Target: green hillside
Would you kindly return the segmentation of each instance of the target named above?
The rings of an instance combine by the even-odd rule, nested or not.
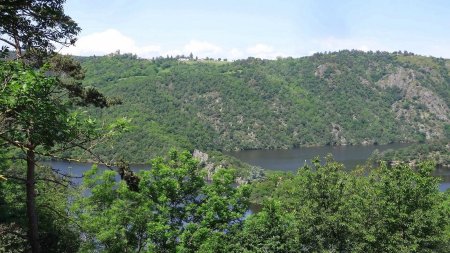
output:
[[[372,155],[370,159],[375,160],[379,160],[388,161],[394,164],[400,162],[407,162],[413,165],[417,165],[421,162],[429,160],[433,161],[439,166],[443,167],[450,168],[450,140],[437,142],[423,143],[396,150],[390,149],[380,153],[376,152]]]
[[[447,60],[404,53],[342,51],[337,53],[317,54],[309,57],[268,60],[253,58],[231,62],[217,61],[185,60],[161,58],[151,60],[141,59],[129,54],[79,58],[86,71],[85,84],[97,87],[107,95],[122,98],[123,104],[104,110],[94,111],[94,116],[106,121],[125,116],[132,119],[132,130],[108,145],[114,146],[120,156],[135,162],[143,162],[156,155],[164,153],[171,147],[206,150],[227,150],[288,148],[310,145],[338,145],[381,144],[395,142],[421,142],[448,138],[450,129],[450,62]],[[109,148],[100,146],[97,151],[106,155]]]

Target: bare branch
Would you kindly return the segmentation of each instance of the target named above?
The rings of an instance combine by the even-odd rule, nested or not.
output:
[[[64,187],[67,187],[72,184],[70,181],[69,181],[67,185],[63,183],[53,179],[45,178],[37,178],[34,180],[39,181],[44,181],[54,183],[60,185]],[[9,179],[20,181],[24,183],[26,183],[27,180],[24,178],[19,177],[10,175],[8,174],[3,175]]]
[[[39,181],[43,181],[50,182],[56,184],[57,184],[66,188],[71,185],[72,185],[74,184],[70,181],[62,180],[64,181],[68,183],[69,184],[65,184],[61,182],[60,182],[57,180],[46,178],[36,178],[35,180]]]
[[[0,38],[0,41],[2,41],[6,43],[15,48],[17,46],[15,44],[3,38]]]
[[[81,149],[88,153],[92,156],[96,158],[100,163],[101,164],[107,167],[108,169],[113,170],[114,170],[113,168],[113,164],[109,163],[105,161],[98,155],[93,152],[92,151],[91,149],[83,147],[84,146],[77,146]]]
[[[23,182],[24,182],[25,184],[26,180],[27,179],[19,177],[6,174],[4,176],[8,178],[9,179],[11,179]]]

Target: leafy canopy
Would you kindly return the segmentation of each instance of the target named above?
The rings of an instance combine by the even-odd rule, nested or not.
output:
[[[52,52],[56,49],[56,45],[68,46],[74,44],[76,40],[75,36],[82,30],[69,16],[64,13],[63,5],[66,0],[3,0],[0,6],[0,40],[12,46],[19,58],[23,56],[23,50],[32,53],[36,53],[36,51],[45,52]]]
[[[198,162],[187,152],[179,153],[173,150],[169,155],[169,159],[158,158],[154,159],[150,170],[144,170],[136,173],[140,180],[138,189],[131,188],[123,181],[116,181],[118,174],[114,171],[101,171],[95,167],[85,175],[83,189],[87,196],[80,196],[74,203],[73,208],[74,214],[87,238],[81,248],[88,252],[98,249],[108,252],[137,252],[141,250],[152,252],[196,252],[201,248],[209,247],[225,236],[227,232],[242,222],[243,215],[247,211],[249,191],[248,187],[244,186],[236,188],[233,184],[235,178],[232,170],[218,170],[210,183],[205,182],[204,173],[200,170]]]
[[[0,61],[0,80],[3,80],[2,87],[2,91],[0,95],[0,137],[9,144],[24,149],[33,148],[41,146],[48,151],[57,144],[63,145],[69,143],[72,145],[84,143],[90,141],[95,134],[94,127],[94,121],[89,119],[81,119],[81,115],[70,110],[70,104],[63,90],[61,90],[56,79],[51,77],[46,76],[45,69],[40,71],[31,70],[19,62],[8,62]]]

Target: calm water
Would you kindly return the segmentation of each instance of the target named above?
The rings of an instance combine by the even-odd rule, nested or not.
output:
[[[324,157],[328,154],[332,154],[335,160],[343,163],[349,169],[354,167],[359,164],[363,164],[376,148],[380,151],[390,149],[396,149],[404,147],[412,144],[391,144],[387,145],[366,146],[316,147],[309,147],[285,150],[251,150],[232,152],[226,153],[252,165],[259,166],[266,169],[290,171],[295,171],[300,167],[307,163],[316,156]],[[77,163],[62,161],[49,161],[45,164],[52,166],[55,169],[57,169],[66,174],[70,174],[74,176],[79,177],[88,169],[93,165],[90,163]],[[441,192],[450,187],[450,169],[438,168],[434,175],[441,177],[443,181],[440,186]],[[150,165],[132,165],[133,170],[149,169]],[[73,182],[79,184],[82,178],[73,178]],[[99,169],[107,169],[105,166],[99,165]]]
[[[306,163],[310,164],[310,160],[318,156],[322,158],[330,154],[332,154],[335,160],[344,164],[349,170],[359,164],[363,164],[377,148],[380,152],[389,149],[397,149],[409,146],[410,144],[401,144],[376,145],[364,146],[335,146],[313,147],[307,147],[283,150],[246,150],[226,153],[252,165],[259,166],[266,169],[270,169],[288,171],[295,171]]]
[[[68,162],[66,161],[46,161],[42,163],[49,166],[50,166],[54,169],[59,171],[64,174],[68,175],[73,176],[72,181],[72,182],[76,184],[80,184],[82,180],[81,176],[82,178],[83,173],[91,168],[93,164],[91,163]],[[131,168],[136,171],[139,170],[145,169],[149,169],[151,167],[148,165],[132,165]],[[102,170],[108,170],[107,166],[102,165],[98,165],[98,168]]]
[[[322,158],[330,154],[332,154],[335,160],[344,164],[347,169],[351,169],[360,164],[364,164],[373,151],[377,149],[381,152],[390,149],[399,149],[413,144],[403,144],[398,144],[379,145],[363,146],[339,146],[311,147],[283,150],[250,150],[231,152],[226,153],[252,165],[260,166],[265,169],[272,170],[279,170],[295,172],[299,168],[306,164],[310,164],[310,160],[318,156]],[[450,169],[438,168],[434,175],[442,178],[442,182],[440,186],[441,191],[443,191],[450,187]]]

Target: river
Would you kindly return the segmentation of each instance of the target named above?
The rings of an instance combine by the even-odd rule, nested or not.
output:
[[[289,171],[295,171],[306,163],[310,164],[310,161],[314,158],[318,156],[322,158],[330,154],[332,155],[335,160],[344,164],[346,168],[351,169],[355,167],[356,165],[365,163],[371,154],[377,149],[381,152],[390,149],[397,149],[409,146],[412,144],[396,143],[397,144],[379,145],[353,146],[332,146],[310,147],[305,147],[293,149],[279,150],[248,150],[232,152],[227,152],[227,154],[235,157],[243,161],[253,165],[259,166],[265,169]]]
[[[335,160],[343,163],[349,169],[354,167],[358,164],[363,164],[376,148],[380,151],[390,149],[396,149],[408,146],[409,144],[387,144],[389,145],[361,146],[340,146],[310,147],[306,147],[294,149],[280,150],[250,150],[231,152],[225,153],[231,155],[243,161],[253,165],[259,166],[265,169],[272,170],[295,171],[300,167],[307,163],[316,156],[324,157],[328,154],[332,154]],[[64,173],[68,173],[74,176],[79,177],[88,169],[93,165],[90,163],[77,163],[62,161],[47,161],[46,164]],[[450,188],[450,169],[438,168],[433,175],[443,178],[439,190],[443,191]],[[149,169],[150,165],[132,165],[133,170]],[[81,182],[81,178],[73,178],[73,182],[77,184]],[[99,165],[99,167],[104,169],[107,167]]]
[[[357,146],[333,146],[311,147],[305,147],[293,149],[279,150],[251,150],[228,152],[225,154],[233,156],[247,163],[269,170],[278,170],[295,172],[299,168],[306,164],[309,164],[312,159],[318,156],[322,158],[330,154],[333,156],[334,160],[343,163],[348,170],[352,169],[357,165],[364,164],[372,153],[377,149],[381,152],[390,149],[397,149],[409,146],[415,144],[395,143],[396,144]],[[440,185],[440,190],[444,191],[450,187],[450,169],[446,168],[437,168],[434,173],[434,176],[442,177],[442,181]]]

